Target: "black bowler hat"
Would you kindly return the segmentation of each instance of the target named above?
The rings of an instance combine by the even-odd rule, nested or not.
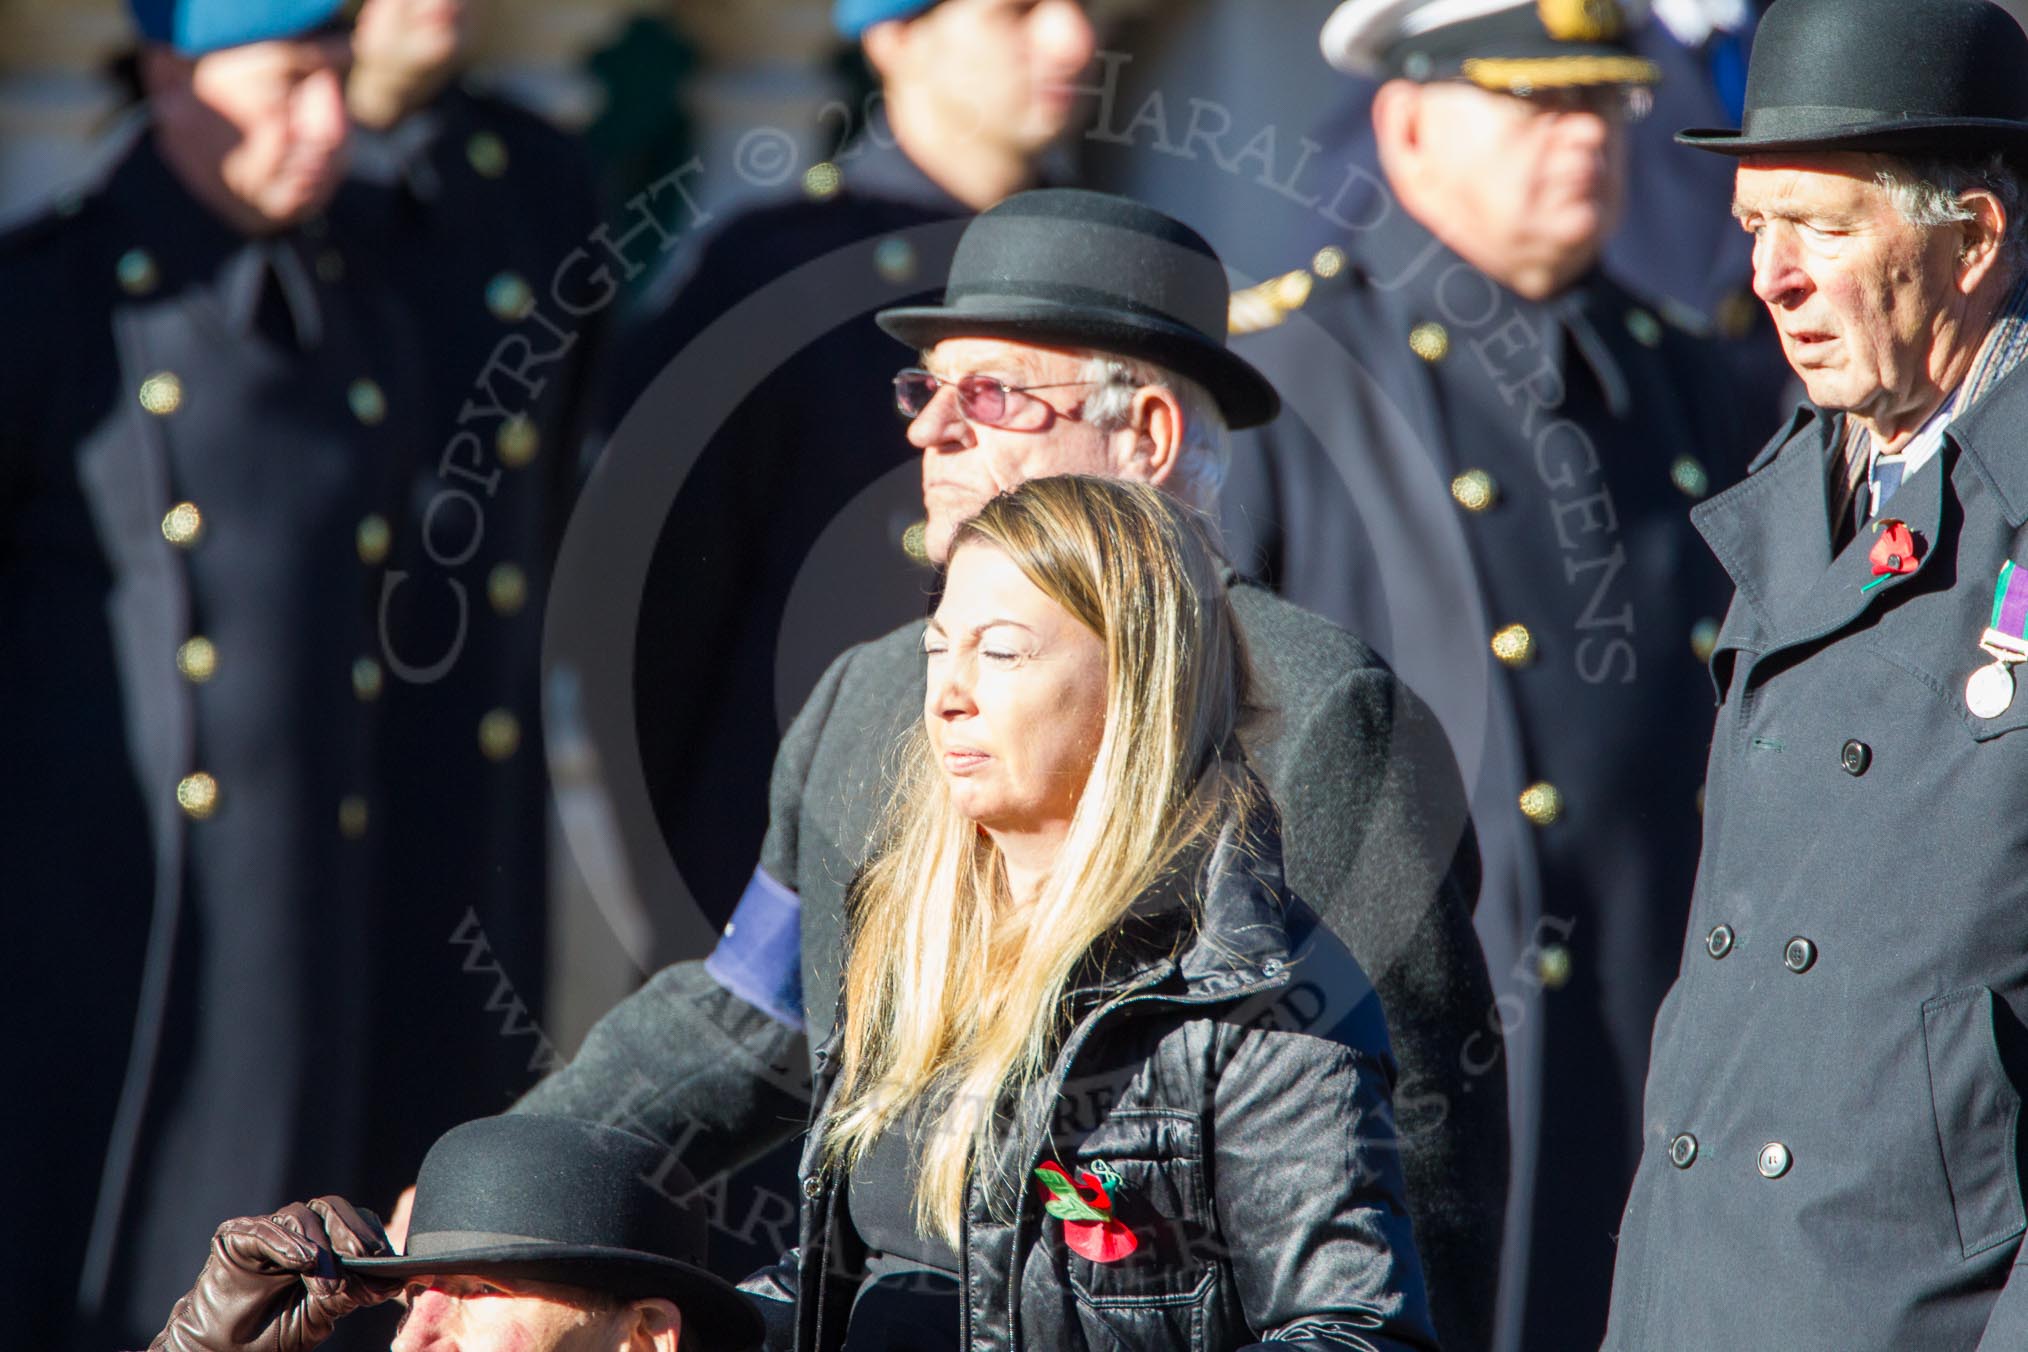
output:
[[[1896,153],[2001,151],[2028,156],[2028,36],[2004,9],[1985,0],[1777,0],[1761,21],[1753,42],[1742,129],[1691,129],[1676,136],[1680,144],[1733,156],[1792,151],[1862,151]]]
[[[550,1281],[626,1298],[658,1296],[674,1301],[683,1314],[684,1344],[718,1352],[744,1352],[760,1343],[764,1331],[758,1313],[733,1287],[704,1269],[705,1223],[695,1207],[682,1201],[695,1185],[657,1142],[597,1123],[526,1115],[478,1119],[451,1129],[432,1146],[420,1170],[406,1251],[398,1257],[340,1259],[343,1268],[380,1278],[430,1274],[476,1274]]]
[[[1263,374],[1229,350],[1226,341],[1230,293],[1223,265],[1208,243],[1193,230],[1159,211],[1117,196],[1072,189],[1045,189],[1014,194],[968,223],[956,249],[942,305],[892,308],[875,316],[885,332],[918,350],[952,337],[1002,338],[1032,344],[1081,348],[1152,362],[1195,380],[1210,392],[1231,428],[1244,428],[1271,421],[1280,409],[1279,397]]]

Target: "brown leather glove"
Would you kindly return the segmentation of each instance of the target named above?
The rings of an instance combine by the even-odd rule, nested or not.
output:
[[[360,1257],[391,1253],[378,1221],[341,1198],[332,1196],[290,1205],[271,1215],[226,1220],[215,1232],[210,1255],[192,1290],[176,1303],[166,1327],[151,1343],[149,1352],[287,1352],[308,1352],[323,1342],[341,1317],[391,1297],[400,1289],[399,1281],[374,1281],[339,1271],[333,1254]]]

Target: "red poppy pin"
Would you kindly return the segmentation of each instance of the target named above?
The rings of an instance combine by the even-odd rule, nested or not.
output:
[[[1095,1163],[1096,1172],[1079,1169],[1075,1183],[1061,1165],[1046,1161],[1033,1171],[1044,1193],[1046,1214],[1062,1221],[1065,1243],[1074,1252],[1096,1263],[1116,1263],[1136,1251],[1139,1241],[1131,1229],[1113,1217],[1112,1193],[1119,1187],[1119,1176],[1099,1162]]]
[[[1920,564],[1920,548],[1913,533],[1903,520],[1888,518],[1876,523],[1877,537],[1868,554],[1875,580],[1862,587],[1862,592],[1872,590],[1894,577],[1913,573]]]

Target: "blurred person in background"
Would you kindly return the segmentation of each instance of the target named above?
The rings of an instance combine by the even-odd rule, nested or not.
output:
[[[1371,112],[1386,188],[1310,266],[1237,297],[1235,316],[1264,330],[1241,346],[1288,395],[1280,421],[1237,442],[1223,515],[1236,564],[1372,642],[1436,708],[1471,787],[1486,869],[1476,920],[1500,1000],[1487,1018],[1506,1033],[1506,1064],[1475,1042],[1451,1050],[1477,1071],[1508,1077],[1516,1159],[1499,1308],[1472,1309],[1469,1346],[1582,1347],[1603,1331],[1616,1223],[1640,1145],[1639,1096],[1653,1016],[1673,973],[1695,867],[1710,685],[1700,665],[1715,636],[1725,580],[1691,531],[1687,509],[1745,461],[1733,396],[1708,344],[1672,324],[1599,265],[1625,195],[1629,111],[1658,73],[1632,50],[1615,4],[1348,0],[1323,29],[1331,62],[1380,81]]]
[[[491,366],[487,281],[469,276],[511,232],[472,215],[439,238],[383,182],[369,204],[350,151],[345,91],[353,41],[332,4],[137,3],[143,106],[115,133],[80,189],[13,231],[2,246],[13,396],[0,423],[0,628],[9,646],[6,695],[42,715],[0,734],[9,770],[4,848],[26,897],[17,1026],[59,1026],[67,1037],[28,1053],[38,1113],[9,1115],[5,1138],[48,1225],[32,1256],[0,1279],[29,1343],[101,1347],[144,1337],[215,1218],[318,1185],[390,1190],[440,1126],[501,1105],[533,1074],[522,1043],[503,1038],[492,978],[465,974],[475,954],[534,954],[513,976],[539,988],[542,909],[540,756],[535,737],[536,587],[561,500],[500,469],[499,418],[452,427],[462,405],[501,403],[545,429],[560,417],[513,383],[561,373],[511,351]],[[455,285],[454,238],[477,322],[438,302],[437,288]],[[422,1022],[438,1036],[388,1040]]]
[[[35,1241],[0,1280],[11,1331],[27,1347],[140,1345],[187,1279],[191,1255],[218,1219],[356,1172],[364,1158],[370,942],[380,841],[374,822],[376,704],[355,691],[355,663],[378,650],[374,601],[420,435],[419,346],[370,254],[351,259],[342,285],[318,269],[328,205],[345,174],[347,41],[333,0],[143,0],[135,5],[146,106],[119,129],[85,188],[11,232],[0,247],[9,394],[0,409],[0,693],[23,716],[0,730],[0,855],[9,861],[17,969],[9,983],[9,1026],[56,1033],[24,1041],[23,1105],[0,1129],[38,1223]]]
[[[466,968],[481,942],[529,1010],[543,1010],[549,884],[548,815],[540,684],[542,622],[549,570],[576,483],[586,397],[610,306],[593,273],[619,264],[597,252],[598,217],[588,169],[574,139],[461,71],[472,18],[465,0],[365,0],[354,22],[347,98],[356,122],[350,179],[332,208],[330,245],[319,261],[337,274],[369,252],[422,340],[421,437],[391,538],[389,583],[376,599],[387,625],[386,652],[363,656],[359,674],[380,703],[380,735],[404,769],[385,784],[377,812],[387,874],[376,900],[372,1042],[378,1075],[409,1090],[367,1106],[376,1148],[359,1195],[391,1198],[438,1133],[454,1123],[501,1110],[535,1075],[529,1038],[506,1035],[489,983]]]
[[[1070,89],[1091,60],[1096,38],[1079,0],[840,0],[832,9],[837,31],[858,43],[881,88],[865,126],[793,189],[715,221],[648,290],[622,336],[599,424],[619,455],[663,454],[655,427],[626,423],[627,413],[663,370],[741,301],[774,283],[807,298],[805,326],[767,334],[757,343],[721,337],[700,380],[737,383],[744,396],[693,465],[662,532],[643,596],[633,712],[655,818],[655,838],[631,842],[631,850],[672,857],[684,888],[718,923],[742,890],[767,822],[767,771],[786,720],[839,649],[886,631],[899,615],[921,612],[927,577],[903,552],[904,529],[921,518],[919,496],[891,402],[892,348],[872,322],[874,309],[934,293],[946,272],[960,221],[1042,178],[1044,156],[1069,128],[1080,104]],[[818,540],[833,528],[850,531],[845,576],[828,579],[841,605],[816,607],[785,639],[784,619]]]
[[[1627,4],[1628,46],[1655,67],[1656,83],[1634,96],[1636,108],[1647,108],[1624,128],[1628,159],[1623,208],[1602,254],[1605,271],[1639,294],[1673,325],[1715,339],[1730,371],[1746,425],[1781,416],[1794,399],[1793,382],[1779,359],[1775,331],[1752,292],[1750,254],[1721,205],[1727,184],[1721,168],[1673,143],[1673,129],[1736,118],[1744,90],[1745,65],[1760,4],[1745,0],[1660,0],[1650,6]],[[1287,256],[1305,257],[1341,241],[1345,221],[1360,221],[1375,208],[1383,181],[1370,113],[1380,78],[1346,72],[1344,90],[1314,134],[1320,160],[1359,165],[1372,175],[1355,181],[1328,213],[1308,209],[1288,233]]]

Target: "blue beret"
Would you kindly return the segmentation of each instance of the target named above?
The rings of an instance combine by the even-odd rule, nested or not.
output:
[[[346,0],[128,0],[137,28],[144,41],[168,45],[184,56],[196,56],[247,43],[304,36],[335,21]]]
[[[838,32],[846,38],[856,39],[868,28],[883,21],[912,18],[934,6],[937,0],[833,0],[833,23]]]

